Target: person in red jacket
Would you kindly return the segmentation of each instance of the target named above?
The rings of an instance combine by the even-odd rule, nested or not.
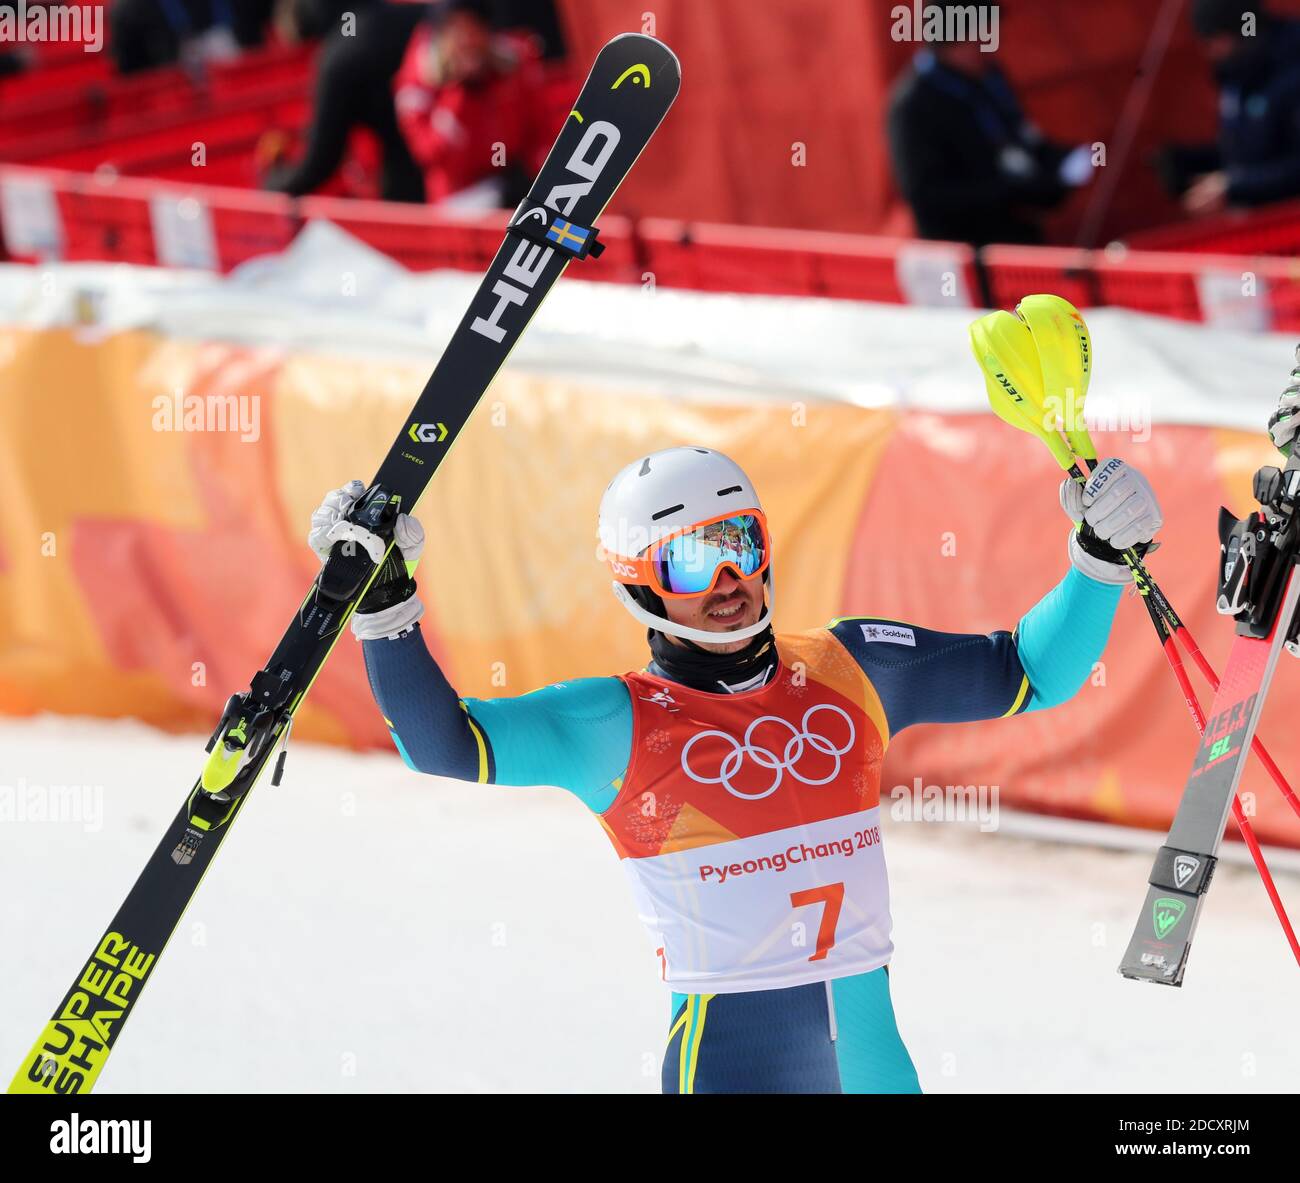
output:
[[[428,201],[437,202],[480,185],[484,204],[509,205],[520,199],[543,162],[555,129],[543,127],[543,74],[535,42],[524,36],[493,31],[482,0],[452,0],[435,8],[430,22],[416,30],[394,82],[398,122],[416,161],[425,174]]]

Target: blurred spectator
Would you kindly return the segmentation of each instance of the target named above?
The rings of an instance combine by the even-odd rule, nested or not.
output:
[[[382,3],[369,0],[280,0],[275,21],[283,39],[290,41],[327,37],[318,62],[312,115],[305,154],[295,165],[281,161],[267,168],[262,186],[295,196],[311,193],[329,181],[342,163],[352,128],[366,127],[376,136],[382,152],[380,196],[389,201],[421,202],[425,199],[423,179],[397,123],[391,84],[416,26],[429,10],[426,5],[411,3]]]
[[[535,35],[540,44],[540,55],[544,61],[558,61],[566,58],[567,50],[554,0],[488,0],[487,6],[492,26],[497,29],[526,29]]]
[[[893,86],[888,115],[888,130],[895,181],[914,214],[918,236],[984,245],[991,242],[1030,243],[1042,241],[1038,211],[1057,205],[1072,187],[1086,183],[1092,172],[1089,150],[1084,145],[1073,149],[1050,142],[1027,120],[1004,75],[975,42],[938,43],[916,54],[912,63]]]
[[[397,116],[413,155],[423,171],[429,201],[442,201],[456,194],[462,204],[510,206],[522,198],[543,161],[555,133],[545,118],[544,81],[534,37],[492,30],[488,5],[482,0],[451,0],[435,9],[432,19],[414,35],[396,80]]]
[[[1157,157],[1157,166],[1170,190],[1181,198],[1185,210],[1196,215],[1216,212],[1228,205],[1252,206],[1300,195],[1300,22],[1269,15],[1260,4],[1229,0],[1193,0],[1192,17],[1196,31],[1205,42],[1219,89],[1219,127],[1217,144],[1169,146]]]
[[[0,52],[0,78],[11,77],[23,72],[31,67],[33,59],[29,48],[24,46],[17,49]]]
[[[236,56],[242,49],[261,44],[271,14],[272,0],[113,0],[108,11],[109,49],[119,73],[126,74],[179,62],[196,67],[209,60],[221,60]]]

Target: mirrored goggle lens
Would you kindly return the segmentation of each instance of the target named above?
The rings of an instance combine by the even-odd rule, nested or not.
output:
[[[723,564],[730,563],[745,577],[751,576],[762,567],[766,554],[763,528],[757,516],[745,514],[712,523],[668,540],[658,546],[654,557],[660,580],[667,591],[679,594],[696,594],[704,592],[711,586],[716,571]]]

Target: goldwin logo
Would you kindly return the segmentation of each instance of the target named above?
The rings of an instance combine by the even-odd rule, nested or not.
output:
[[[60,1119],[52,1122],[50,1148],[52,1154],[130,1155],[134,1163],[151,1162],[151,1120],[80,1119],[79,1114],[74,1111],[67,1120]]]
[[[910,628],[885,623],[861,624],[862,635],[866,642],[882,642],[905,645],[914,647],[916,643],[914,631]]]

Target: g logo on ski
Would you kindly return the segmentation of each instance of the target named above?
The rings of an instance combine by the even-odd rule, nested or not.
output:
[[[145,952],[123,935],[112,930],[104,936],[58,1014],[47,1026],[27,1072],[27,1080],[38,1088],[61,1094],[77,1093],[97,1075],[114,1034],[115,1025],[126,1016],[138,984],[143,983],[157,955]]]
[[[525,306],[536,283],[555,254],[555,249],[526,240],[519,243],[490,291],[497,301],[489,316],[476,316],[470,326],[471,330],[497,344],[503,341],[507,330],[500,323],[509,308]],[[620,130],[609,121],[597,120],[584,127],[582,136],[564,168],[579,179],[560,183],[552,187],[544,201],[545,207],[571,217],[573,206],[590,192],[611,158],[621,138]]]
[[[413,422],[408,429],[408,436],[414,443],[437,443],[446,440],[449,430],[443,422],[425,423]]]

